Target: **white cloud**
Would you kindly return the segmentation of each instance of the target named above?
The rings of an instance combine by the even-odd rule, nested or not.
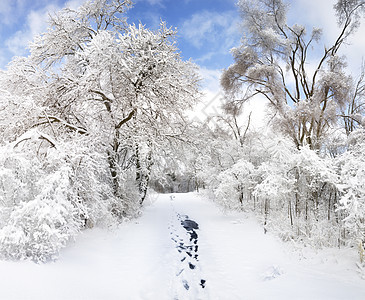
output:
[[[214,91],[205,88],[202,92],[203,92],[203,96],[201,102],[195,107],[193,111],[188,112],[190,120],[195,121],[199,121],[203,122],[209,117],[216,116],[222,113],[221,108],[224,102],[224,94],[222,90]],[[251,115],[251,128],[259,129],[264,128],[268,121],[267,118],[267,105],[268,101],[263,97],[258,96],[245,103],[244,102],[242,114],[239,119],[240,124],[247,124],[250,113]]]
[[[157,13],[152,11],[147,11],[143,13],[143,19],[148,22],[148,27],[152,29],[156,29],[160,27],[161,20],[161,16]]]
[[[53,5],[49,5],[41,10],[36,11],[32,10],[26,18],[26,24],[23,29],[17,31],[14,35],[7,39],[5,43],[11,53],[15,55],[23,55],[26,53],[26,49],[30,41],[38,34],[46,30],[47,24],[48,15],[50,11],[54,11],[58,9],[58,7]]]
[[[85,4],[85,0],[69,0],[71,1],[67,1],[65,5],[64,6],[64,7],[68,7],[75,10],[79,8],[84,2]]]
[[[0,3],[0,14],[4,15],[4,14],[8,13],[11,9],[11,4],[12,0],[2,0]]]
[[[184,38],[197,48],[203,47],[202,46],[207,43],[214,44],[221,49],[223,44],[226,48],[233,47],[237,39],[238,31],[238,25],[239,19],[235,11],[227,11],[222,13],[207,11],[203,11],[203,12],[195,14],[189,19],[184,22],[180,30],[180,32]]]
[[[37,35],[47,30],[48,23],[47,22],[50,12],[51,14],[60,10],[62,8],[57,5],[55,0],[54,2],[41,0],[41,2],[49,3],[46,5],[42,7],[44,8],[37,10],[31,10],[26,17],[26,21],[24,27],[19,30],[5,41],[5,44],[10,52],[14,55],[20,56],[26,54],[28,45],[33,39]],[[65,3],[64,7],[69,7],[73,9],[77,8],[84,3],[84,0],[70,0]],[[20,0],[18,0],[19,5],[21,5]]]
[[[222,105],[224,102],[224,94],[220,86],[221,70],[205,68],[206,67],[200,67],[199,74],[203,78],[202,87],[202,94],[203,92],[202,100],[189,114],[190,119],[196,121],[204,121],[208,117],[214,116],[220,114]],[[250,113],[252,112],[251,119],[251,125],[255,128],[259,128],[265,126],[266,108],[267,100],[263,97],[255,97],[255,98],[244,104],[242,116],[240,118],[241,124],[246,124]]]
[[[217,92],[213,92],[207,89],[202,90],[203,95],[201,101],[194,109],[193,111],[189,112],[189,116],[191,120],[198,121],[203,121],[207,119],[209,117],[218,115],[221,107],[223,103],[223,94],[221,91]]]
[[[26,32],[18,31],[15,34],[5,42],[6,46],[10,52],[14,55],[19,56],[24,55],[26,52],[26,46],[28,45],[29,39],[28,41],[29,37]]]
[[[4,52],[0,47],[0,66],[1,66],[7,63],[7,61],[6,56]],[[1,67],[0,69],[1,71]]]
[[[268,120],[267,116],[268,100],[263,96],[257,95],[259,96],[254,97],[244,104],[242,118],[246,120],[248,120],[249,115],[251,114],[251,121],[250,125],[257,129],[264,128],[265,128],[270,120]]]
[[[349,40],[349,44],[345,46],[343,50],[343,54],[347,57],[348,65],[349,70],[351,71],[354,76],[355,76],[359,75],[361,66],[362,60],[365,59],[365,51],[364,53],[365,45],[365,38],[364,40],[365,32],[365,24],[363,23],[358,30]]]
[[[205,89],[212,91],[213,93],[217,93],[220,89],[220,84],[221,70],[211,69],[206,68],[201,66],[199,69],[199,74],[203,80],[202,81],[202,87]]]
[[[163,1],[164,0],[147,0],[148,3],[152,5],[161,5]]]
[[[313,26],[318,27],[323,29],[323,39],[316,47],[320,50],[318,54],[322,56],[324,48],[319,45],[324,43],[324,46],[329,47],[333,44],[339,35],[341,30],[338,26],[336,16],[333,7],[337,0],[323,0],[319,1],[315,0],[307,1],[309,0],[297,0],[291,2],[289,19],[290,23],[297,23],[306,25],[308,29],[312,28]],[[354,75],[358,74],[364,54],[365,44],[365,19],[361,19],[362,23],[359,29],[347,40],[348,44],[344,45],[343,46],[339,53],[347,57],[348,67],[349,71]]]
[[[146,2],[150,4],[151,5],[156,5],[161,6],[163,7],[164,5],[163,4],[164,0],[137,0],[133,2],[136,2],[134,3],[142,2]]]
[[[239,44],[237,37],[241,34],[236,25],[240,21],[238,16],[233,13],[220,13],[204,11],[202,13],[193,15],[190,19],[185,21],[180,31],[185,39],[198,48],[204,47],[208,43],[216,42],[217,46],[212,47],[212,51],[206,53],[196,62],[203,62],[210,59],[219,51],[224,51],[223,47],[230,48]],[[340,32],[333,6],[337,0],[297,0],[290,2],[291,7],[289,8],[288,23],[291,25],[296,23],[305,25],[309,31],[314,27],[318,27],[323,29],[323,39],[317,44],[313,44],[314,56],[310,59],[311,64],[307,65],[310,75],[314,72],[316,66],[312,62],[318,63],[318,56],[322,56],[325,46],[330,47],[337,38]],[[194,117],[201,120],[207,115],[214,114],[219,108],[223,101],[219,83],[221,71],[205,68],[201,68],[200,73],[204,80],[202,84],[204,96],[202,103],[195,110]],[[354,76],[358,75],[364,53],[365,45],[365,19],[363,19],[362,24],[356,33],[348,39],[348,44],[344,45],[340,53],[346,56],[349,66],[349,71]],[[266,105],[267,101],[264,98],[256,97],[244,105],[244,117],[245,119],[252,110],[252,116],[253,124],[258,127],[266,122]]]
[[[18,22],[18,17],[24,10],[26,2],[26,0],[1,0],[0,3],[0,24],[8,25],[11,24]]]
[[[207,61],[210,61],[217,53],[213,51],[209,52],[203,55],[197,59],[195,59],[195,62],[199,63],[203,63]],[[228,55],[228,52],[227,53]]]
[[[202,79],[202,99],[200,103],[195,107],[193,111],[189,112],[190,119],[197,121],[204,121],[208,117],[213,115],[217,115],[223,102],[223,94],[220,87],[220,81],[221,71],[219,70],[200,67],[199,70],[199,74]]]

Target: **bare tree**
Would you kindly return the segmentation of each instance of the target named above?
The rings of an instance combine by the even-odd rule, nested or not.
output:
[[[222,129],[226,128],[230,134],[240,145],[242,147],[244,143],[251,124],[251,120],[252,110],[248,116],[247,121],[245,125],[241,125],[243,117],[242,114],[243,110],[242,103],[227,101],[222,106],[222,111],[219,115],[211,117],[214,121],[218,122]]]
[[[315,43],[320,41],[322,30],[315,28],[309,33],[304,26],[287,24],[286,19],[288,5],[280,0],[239,0],[238,5],[242,17],[245,35],[240,46],[231,50],[235,63],[225,70],[220,82],[227,93],[233,95],[233,101],[239,102],[246,101],[257,95],[262,95],[267,99],[277,122],[277,126],[292,138],[298,147],[307,144],[313,149],[317,149],[321,147],[323,139],[331,125],[338,121],[339,111],[350,103],[351,85],[351,77],[345,74],[345,58],[338,55],[338,51],[342,47],[349,36],[356,30],[359,25],[360,14],[364,11],[365,1],[339,0],[334,7],[337,14],[340,27],[339,34],[331,46],[325,47],[322,55],[317,62],[312,73],[309,69],[314,66],[310,62],[311,56]]]
[[[349,103],[342,112],[341,116],[343,117],[344,125],[347,136],[348,135],[358,128],[358,125],[362,125],[362,120],[365,110],[365,66],[363,62],[360,76],[357,80],[349,99]]]

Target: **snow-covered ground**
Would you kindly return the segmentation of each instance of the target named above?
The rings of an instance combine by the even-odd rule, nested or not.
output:
[[[357,274],[355,265],[357,258],[355,249],[334,249],[321,251],[316,254],[308,249],[294,251],[289,244],[284,244],[268,234],[263,234],[262,228],[254,219],[239,213],[224,214],[213,204],[195,194],[191,194],[159,195],[154,203],[146,207],[142,217],[122,225],[117,230],[109,231],[94,229],[85,232],[76,241],[63,250],[57,262],[37,265],[31,262],[0,262],[0,299],[153,299],[225,299],[229,300],[238,299],[365,299],[365,282]]]

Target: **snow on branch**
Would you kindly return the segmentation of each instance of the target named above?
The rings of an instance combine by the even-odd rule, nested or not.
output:
[[[48,142],[53,147],[57,149],[60,147],[57,147],[57,142],[54,138],[47,134],[40,132],[39,131],[35,129],[31,129],[24,134],[19,137],[16,141],[11,144],[13,148],[14,148],[18,147],[21,143],[26,141],[29,140],[34,140],[32,141],[39,140],[44,140]]]
[[[136,109],[133,109],[128,115],[127,117],[122,120],[117,124],[115,128],[118,129],[120,129],[122,125],[126,123],[130,120],[131,120],[134,115],[135,115],[136,111]]]
[[[60,123],[68,128],[76,131],[81,134],[87,134],[87,130],[84,128],[73,125],[62,119],[58,117],[54,116],[47,116],[43,117],[40,117],[40,119],[46,119],[44,122],[38,123],[34,125],[34,127],[42,125],[49,123],[51,126],[51,123],[57,122]]]

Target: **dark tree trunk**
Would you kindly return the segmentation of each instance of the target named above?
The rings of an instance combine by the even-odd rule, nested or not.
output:
[[[136,181],[138,185],[138,188],[140,196],[140,205],[142,205],[147,195],[148,187],[150,179],[151,171],[153,163],[152,156],[152,152],[150,148],[144,162],[143,160],[142,162],[143,157],[142,159],[140,151],[138,144],[136,147]],[[145,167],[143,167],[143,162],[145,165]]]
[[[115,135],[113,144],[112,145],[112,150],[108,152],[108,160],[110,172],[112,177],[113,187],[113,191],[114,195],[118,198],[120,198],[120,189],[119,178],[120,168],[118,160],[119,140],[119,133],[117,130]]]

